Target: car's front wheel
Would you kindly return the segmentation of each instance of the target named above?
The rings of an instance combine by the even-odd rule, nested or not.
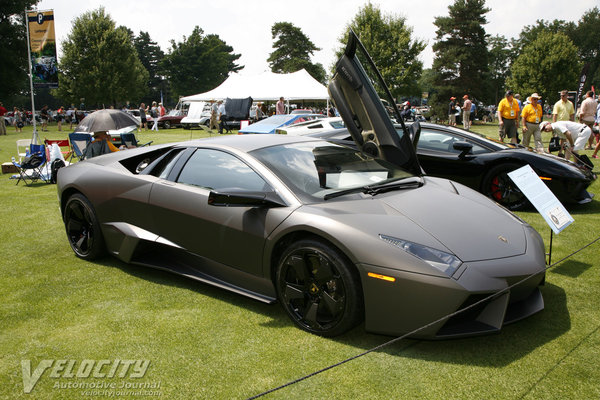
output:
[[[362,322],[364,310],[360,279],[356,270],[343,254],[339,250],[328,244],[317,240],[301,240],[289,246],[284,252],[280,258],[276,273],[276,282],[278,299],[287,313],[296,325],[309,332],[320,335],[330,337],[342,334]]]
[[[87,198],[81,194],[78,193],[71,196],[66,203],[64,210],[63,218],[69,243],[72,249],[78,257],[88,260],[93,260],[103,255],[105,251],[104,242],[99,223],[93,207]]]
[[[489,197],[510,210],[520,210],[525,208],[530,204],[526,197],[507,174],[521,167],[521,165],[514,163],[498,164],[491,168],[484,177],[482,185],[482,192]]]
[[[165,121],[163,125],[164,127],[164,129],[169,129],[171,128],[171,124],[170,121]]]

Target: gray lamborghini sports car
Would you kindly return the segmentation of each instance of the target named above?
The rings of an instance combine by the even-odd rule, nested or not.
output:
[[[398,136],[376,90],[358,58],[371,62],[357,38],[353,34],[328,89],[357,145],[349,146],[315,138],[268,135],[232,136],[132,149],[93,158],[58,170],[58,190],[68,241],[77,256],[90,261],[107,252],[125,262],[164,269],[265,302],[280,302],[294,324],[307,331],[324,336],[337,336],[364,321],[366,331],[395,335],[406,333],[440,319],[412,336],[432,338],[457,337],[499,331],[502,326],[542,310],[544,305],[539,288],[545,277],[545,248],[538,233],[512,213],[471,189],[446,179],[423,176],[408,131]],[[447,315],[496,293],[494,297],[459,315]]]

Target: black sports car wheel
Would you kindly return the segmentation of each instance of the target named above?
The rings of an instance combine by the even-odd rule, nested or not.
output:
[[[343,333],[352,328],[362,321],[363,315],[363,304],[361,287],[357,271],[351,265],[344,255],[331,246],[316,240],[301,240],[291,245],[281,256],[276,275],[278,299],[295,324],[306,331],[323,336],[335,336]]]
[[[103,238],[95,212],[92,206],[85,196],[78,194],[74,194],[67,201],[64,211],[63,219],[70,246],[78,257],[83,259],[90,260],[97,258],[103,254],[105,250]]]
[[[498,165],[490,169],[483,180],[482,192],[489,197],[510,210],[519,210],[524,208],[529,205],[527,198],[510,178],[507,174],[521,167],[521,165],[512,163]]]
[[[163,125],[164,129],[169,129],[171,128],[171,124],[170,121],[165,121]]]

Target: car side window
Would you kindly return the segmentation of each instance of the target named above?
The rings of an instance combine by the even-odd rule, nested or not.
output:
[[[184,166],[177,180],[178,183],[201,187],[211,190],[219,190],[230,189],[248,191],[263,191],[268,189],[269,185],[255,171],[242,161],[233,155],[220,150],[206,149],[197,149]]]
[[[460,141],[467,142],[473,145],[472,154],[480,154],[489,152],[489,150],[473,141],[463,137],[446,132],[427,130],[422,130],[420,136],[418,144],[418,149],[447,153],[459,154],[462,152],[453,148],[453,143]]]

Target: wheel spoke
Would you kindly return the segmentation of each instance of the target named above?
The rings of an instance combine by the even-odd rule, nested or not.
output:
[[[319,305],[317,302],[310,302],[305,309],[304,318],[308,325],[314,328],[320,326],[320,325],[317,321],[317,317]]]
[[[330,280],[333,276],[333,271],[330,264],[326,259],[321,256],[315,255],[309,256],[311,267],[311,273],[317,283],[322,284]]]
[[[331,316],[335,317],[343,310],[344,302],[343,298],[337,299],[337,300],[328,293],[324,292],[321,298],[321,303],[326,310],[328,311]]]
[[[308,267],[304,258],[299,255],[293,255],[288,259],[287,264],[294,272],[299,281],[306,282],[308,278]]]
[[[69,208],[71,212],[71,218],[75,217],[80,221],[84,221],[85,219],[81,205],[77,203],[71,203],[70,207]]]
[[[288,302],[294,300],[300,299],[304,299],[304,290],[301,286],[288,283],[285,287],[284,295]]]

